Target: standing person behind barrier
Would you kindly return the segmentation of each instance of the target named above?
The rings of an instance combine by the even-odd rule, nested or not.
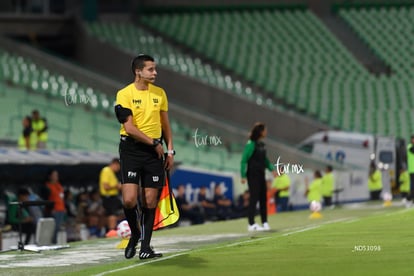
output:
[[[106,222],[106,237],[112,237],[117,236],[116,230],[118,217],[122,209],[122,203],[119,198],[119,194],[121,189],[121,185],[116,175],[120,169],[120,163],[118,158],[114,158],[109,165],[106,166],[101,170],[99,180],[99,186],[100,194],[102,198],[102,203],[105,210]]]
[[[125,251],[125,258],[132,258],[136,253],[136,246],[141,236],[141,248],[139,254],[139,259],[145,259],[157,257],[161,257],[162,253],[155,253],[150,246],[156,209],[158,203],[160,191],[164,185],[165,171],[171,169],[173,165],[173,157],[174,153],[172,135],[168,115],[168,102],[165,90],[153,84],[157,76],[155,60],[149,55],[139,55],[132,61],[132,70],[134,77],[134,82],[117,92],[115,111],[118,120],[121,124],[120,134],[121,138],[119,148],[121,167],[121,177],[124,212],[131,230],[131,237]],[[138,226],[138,209],[137,202],[138,195],[140,193],[141,231]],[[164,160],[164,148],[162,142],[163,137],[167,145],[168,153]],[[139,184],[141,189],[138,193]]]
[[[324,207],[328,207],[332,205],[332,197],[334,190],[334,184],[335,178],[334,180],[333,170],[332,166],[328,165],[327,167],[326,165],[325,173],[322,178],[322,194],[324,202]]]
[[[248,231],[269,230],[270,228],[267,219],[267,206],[266,202],[267,188],[265,176],[265,170],[267,169],[274,172],[274,166],[269,160],[266,155],[265,145],[262,140],[267,136],[267,130],[265,124],[261,123],[256,123],[250,132],[250,136],[242,154],[241,167],[241,171],[242,185],[247,181],[250,194],[250,202],[248,216]],[[259,200],[260,214],[263,227],[255,223],[254,220],[256,209],[256,205]]]
[[[400,171],[400,174],[398,180],[399,184],[399,188],[401,195],[403,199],[403,203],[407,203],[411,198],[410,197],[410,177],[408,172],[405,166],[403,165]]]
[[[370,194],[370,199],[373,200],[379,200],[382,189],[383,184],[382,183],[382,176],[380,170],[377,168],[375,163],[371,161],[370,167],[368,181],[368,187]]]
[[[38,110],[33,110],[32,113],[32,123],[31,121],[33,131],[37,136],[37,148],[42,149],[46,148],[46,146],[48,139],[48,131],[47,133],[48,127],[47,121],[45,118],[41,118]]]
[[[410,200],[412,201],[414,198],[414,134],[412,135],[411,136],[411,142],[408,144],[407,149],[407,167],[410,179]]]
[[[319,170],[315,170],[317,171],[314,171],[314,177],[313,181],[309,184],[306,190],[305,194],[307,197],[308,202],[311,203],[312,201],[321,202],[322,196],[322,175],[320,171]]]
[[[280,170],[280,175],[276,176],[273,181],[273,188],[275,188],[276,189],[275,198],[277,209],[278,212],[283,211],[288,211],[288,206],[290,193],[289,191],[290,187],[290,183],[291,181],[289,175],[288,175],[282,170]]]
[[[51,216],[55,219],[55,229],[53,238],[52,242],[55,243],[57,242],[57,234],[64,222],[66,211],[64,199],[64,189],[59,180],[59,174],[57,170],[53,169],[48,172],[47,180],[41,191],[41,195],[43,199],[48,200],[53,202],[53,208],[47,210]]]
[[[18,148],[21,150],[34,150],[36,149],[37,141],[37,136],[32,127],[32,121],[30,117],[31,116],[25,116],[22,121],[23,130],[21,136],[19,137],[18,144]]]

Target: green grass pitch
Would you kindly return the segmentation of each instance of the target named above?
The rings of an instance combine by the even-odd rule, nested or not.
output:
[[[353,205],[323,211],[321,219],[309,219],[309,211],[288,212],[270,216],[269,221],[272,231],[251,233],[247,232],[247,219],[211,223],[196,226],[167,229],[154,233],[153,242],[155,249],[164,252],[164,258],[142,261],[137,258],[128,261],[123,258],[123,250],[115,249],[118,239],[103,239],[71,244],[70,249],[38,253],[13,252],[0,254],[0,275],[411,275],[412,271],[410,264],[414,251],[414,210],[396,206],[384,208],[381,203]],[[67,260],[68,265],[59,265],[59,260]],[[76,262],[76,256],[85,260]],[[27,260],[33,267],[24,265]]]

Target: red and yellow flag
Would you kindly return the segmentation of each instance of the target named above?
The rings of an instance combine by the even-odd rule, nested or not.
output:
[[[167,170],[165,180],[165,184],[161,192],[160,198],[156,209],[153,230],[156,230],[173,224],[177,222],[179,218],[179,213],[173,193],[171,187],[169,183],[169,174]]]

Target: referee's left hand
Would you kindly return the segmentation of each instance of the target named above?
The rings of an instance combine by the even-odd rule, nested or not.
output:
[[[170,170],[173,166],[174,160],[173,155],[168,154],[165,161],[165,168],[166,170]]]

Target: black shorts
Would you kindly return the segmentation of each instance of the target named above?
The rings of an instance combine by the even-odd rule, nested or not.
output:
[[[102,203],[105,210],[105,215],[108,216],[118,215],[122,209],[122,203],[118,196],[101,196],[102,198]]]
[[[148,145],[134,141],[130,138],[125,140],[121,139],[119,146],[120,161],[121,167],[121,184],[130,183],[140,184],[143,188],[162,188],[164,185],[165,170],[164,169],[164,159],[159,159],[153,146]]]

